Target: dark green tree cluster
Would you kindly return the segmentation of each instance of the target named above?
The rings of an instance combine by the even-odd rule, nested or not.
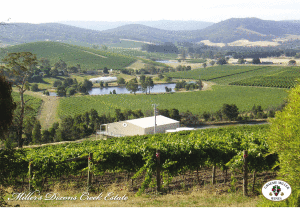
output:
[[[220,57],[217,61],[217,64],[219,65],[223,65],[228,63],[227,62],[226,59],[222,57],[221,59]]]
[[[150,94],[150,90],[154,87],[154,83],[152,79],[153,78],[148,76],[142,75],[140,76],[140,80],[139,80],[141,84],[141,90],[147,94],[147,90],[149,90],[149,94]]]
[[[175,72],[175,69],[169,66],[166,66],[162,68],[159,68],[151,64],[145,64],[147,65],[143,68],[136,71],[136,74],[145,74],[143,75],[149,74],[153,74],[151,75],[157,74],[161,74],[171,72]],[[133,72],[130,74],[134,74],[134,72]]]
[[[193,90],[197,89],[201,90],[203,86],[203,84],[201,80],[199,80],[195,83],[187,83],[186,81],[182,80],[183,81],[178,81],[175,86],[175,89],[176,91],[182,89],[189,90]]]
[[[131,79],[129,82],[126,83],[126,89],[132,93],[136,94],[136,93],[138,90],[138,83],[136,78]]]
[[[56,93],[58,94],[56,95],[61,97],[64,96],[71,96],[78,92],[85,94],[88,94],[88,91],[92,88],[93,84],[92,82],[86,79],[82,82],[78,83],[76,78],[72,79],[73,78],[67,78],[62,81],[58,80],[57,80],[53,83],[53,87],[57,87]]]

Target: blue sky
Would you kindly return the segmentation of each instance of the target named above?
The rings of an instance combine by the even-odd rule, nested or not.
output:
[[[81,1],[75,0],[71,1],[67,0],[54,0],[50,1],[32,0],[8,0],[1,3],[0,22],[6,22],[10,18],[9,22],[16,22],[39,23],[65,21],[73,20],[90,21],[133,21],[156,20],[195,20],[213,22],[219,22],[231,18],[236,18],[255,17],[266,20],[300,20],[300,14],[298,10],[300,9],[300,1],[290,0],[254,0],[246,2],[239,0],[232,0],[222,1],[210,0],[206,1],[184,0],[179,1],[171,0],[150,0],[146,1],[136,0],[125,0],[121,1],[109,0],[87,0]]]

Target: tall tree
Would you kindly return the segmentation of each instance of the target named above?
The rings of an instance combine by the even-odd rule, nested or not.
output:
[[[38,143],[41,144],[42,142],[41,126],[40,122],[37,120],[34,125],[32,135],[32,139],[33,143],[38,144]]]
[[[36,55],[35,55],[30,52],[20,52],[16,53],[10,53],[2,60],[5,64],[5,66],[1,68],[6,72],[8,78],[18,89],[20,97],[20,117],[18,125],[17,133],[17,137],[18,147],[22,147],[23,145],[23,141],[22,137],[23,131],[23,125],[25,105],[27,101],[25,101],[24,96],[24,92],[29,89],[29,85],[28,80],[29,77],[32,73],[32,66],[38,65],[37,64],[37,60]]]
[[[146,80],[145,81],[147,86],[149,90],[149,95],[150,93],[150,88],[151,90],[154,86],[154,83],[151,77],[146,77]]]
[[[138,92],[138,84],[136,78],[134,78],[130,80],[126,85],[126,89],[132,93],[132,91],[135,95],[137,90]]]
[[[45,58],[42,58],[39,60],[41,68],[46,69],[46,68],[50,68],[51,67],[49,59]]]
[[[0,138],[3,138],[5,131],[6,133],[9,127],[12,123],[13,119],[13,113],[16,107],[16,103],[13,101],[12,94],[11,95],[12,91],[11,83],[10,83],[6,80],[4,76],[0,75],[0,110],[1,114],[0,119]]]
[[[261,62],[259,58],[253,58],[252,63],[253,64],[260,64]]]
[[[57,63],[54,64],[55,69],[60,70],[66,70],[67,69],[67,65],[65,61],[64,63],[64,61],[60,59]]]

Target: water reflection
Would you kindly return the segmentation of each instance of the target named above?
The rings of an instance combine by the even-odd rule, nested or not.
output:
[[[114,89],[116,92],[116,94],[127,94],[131,93],[124,87],[121,87],[115,86],[117,87],[97,88],[92,88],[89,92],[88,90],[89,95],[101,95],[110,94],[111,91],[112,93]],[[177,84],[157,84],[149,91],[152,93],[161,93],[166,92],[165,87],[171,88],[172,90],[172,92],[174,92],[175,86]],[[55,96],[58,95],[54,92],[50,92],[50,96]],[[140,90],[140,91],[135,92],[138,94],[139,93],[145,93]]]

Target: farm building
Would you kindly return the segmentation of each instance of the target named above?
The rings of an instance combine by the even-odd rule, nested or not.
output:
[[[93,83],[98,83],[102,81],[104,82],[108,82],[117,81],[117,77],[99,77],[95,78],[92,78],[88,80],[91,81]]]
[[[136,119],[117,122],[101,125],[105,127],[106,128],[101,130],[99,133],[104,135],[120,137],[121,136],[129,136],[140,135],[153,134],[154,130],[155,116],[149,117]],[[157,116],[156,116],[156,125],[155,132],[158,133],[165,133],[166,130],[174,129],[179,128],[180,124],[180,122],[164,116],[160,115],[159,115]]]

